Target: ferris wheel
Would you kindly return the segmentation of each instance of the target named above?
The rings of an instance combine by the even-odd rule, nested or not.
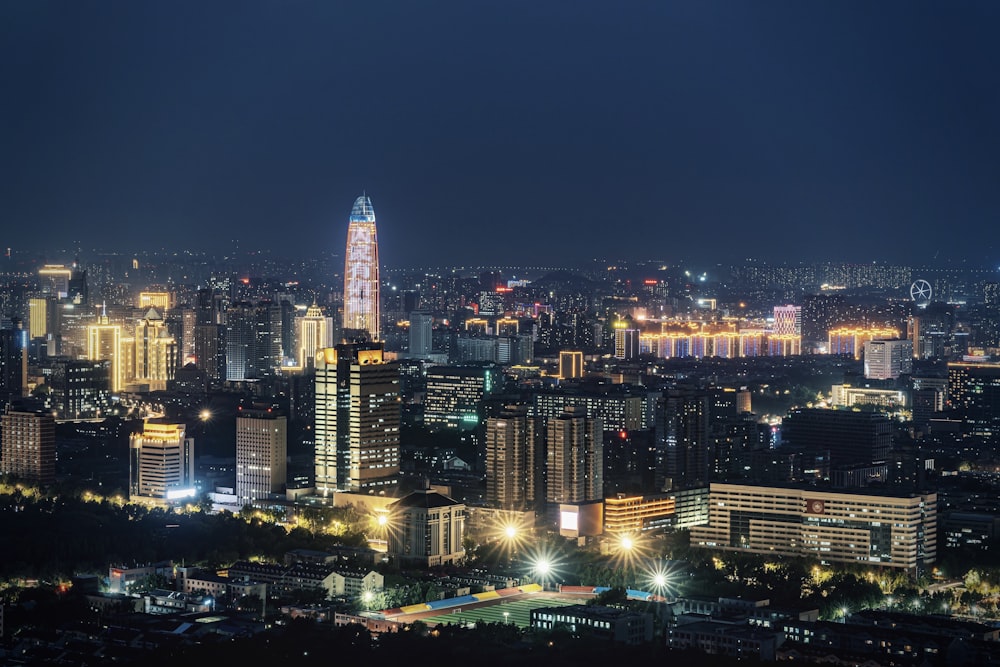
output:
[[[912,283],[910,287],[910,296],[912,301],[918,306],[923,307],[930,303],[932,295],[932,286],[927,280],[919,279]]]

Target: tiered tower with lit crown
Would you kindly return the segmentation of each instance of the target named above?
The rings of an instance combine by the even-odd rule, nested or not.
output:
[[[370,200],[365,194],[356,199],[350,216],[345,258],[343,321],[344,337],[348,340],[360,336],[366,336],[373,341],[379,340],[380,314],[380,286],[375,214]]]

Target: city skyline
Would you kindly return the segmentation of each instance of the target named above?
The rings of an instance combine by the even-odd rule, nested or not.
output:
[[[771,261],[879,261],[914,265],[943,260],[997,266],[1000,255],[990,233],[1000,202],[990,177],[996,170],[998,92],[987,84],[1000,58],[992,33],[1000,8],[990,3],[891,2],[866,5],[835,3],[699,3],[618,7],[588,1],[566,8],[544,3],[345,6],[249,4],[106,5],[18,4],[0,8],[0,56],[14,65],[4,76],[11,103],[0,110],[6,156],[0,175],[0,212],[6,248],[43,253],[56,242],[131,252],[158,247],[223,254],[237,247],[302,255],[342,248],[344,204],[363,190],[378,201],[385,267],[497,264],[579,264],[596,256],[731,262],[748,256]]]

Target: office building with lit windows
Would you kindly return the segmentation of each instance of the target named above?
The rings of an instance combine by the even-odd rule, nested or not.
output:
[[[529,406],[510,405],[504,407],[498,416],[487,418],[485,438],[486,480],[486,501],[492,506],[507,509],[533,509],[543,496],[544,437],[541,420],[529,415]]]
[[[382,342],[345,343],[324,350],[317,358],[315,386],[315,484],[318,493],[326,497],[338,491],[389,493],[398,485],[400,458],[400,427],[401,417],[399,364],[385,359]]]
[[[7,406],[0,420],[0,472],[20,480],[42,484],[52,484],[55,480],[56,449],[55,438],[55,420],[51,412],[27,403],[12,403]]]
[[[453,366],[432,366],[426,370],[426,390],[424,402],[424,424],[432,431],[442,429],[472,430],[479,425],[481,405],[484,399],[502,388],[502,373],[499,367],[491,363],[475,365]]]
[[[762,486],[721,483],[710,483],[707,523],[691,527],[691,545],[704,548],[782,556],[818,558],[822,563],[847,563],[903,570],[914,577],[935,561],[937,540],[937,495],[933,493],[906,494],[850,491],[819,488],[812,486]]]
[[[947,401],[955,416],[963,421],[963,430],[969,434],[988,438],[1000,435],[1000,364],[988,363],[950,362],[948,368]]]
[[[375,215],[370,199],[363,195],[355,200],[349,220],[345,259],[343,312],[342,326],[347,340],[363,335],[374,341],[380,340],[380,296],[379,265]]]
[[[141,432],[135,433],[130,437],[130,499],[162,504],[185,501],[197,495],[194,483],[194,439],[186,435],[186,425],[165,419],[146,419]]]
[[[902,375],[908,375],[912,373],[913,359],[913,341],[902,339],[894,339],[892,340],[872,340],[864,343],[864,372],[865,378],[878,380],[897,379]]]
[[[409,358],[424,359],[429,357],[433,350],[433,314],[422,311],[412,311],[409,316],[409,329],[408,333],[409,343]]]
[[[566,406],[561,414],[546,421],[546,502],[554,505],[603,499],[603,427],[599,419],[588,418],[586,408],[578,406]]]
[[[287,474],[287,418],[273,407],[255,408],[245,408],[241,406],[236,417],[236,484],[235,488],[238,504],[254,506],[271,495],[282,493],[285,487]]]

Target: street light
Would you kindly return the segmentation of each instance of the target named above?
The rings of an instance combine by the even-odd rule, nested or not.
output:
[[[505,624],[508,624],[509,622],[509,612],[505,612],[507,611],[503,612],[504,620]]]

